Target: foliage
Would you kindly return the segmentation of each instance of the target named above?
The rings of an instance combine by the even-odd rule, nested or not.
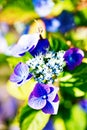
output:
[[[28,130],[32,130],[30,129],[34,130],[38,130],[36,129],[41,130],[42,130],[48,121],[50,116],[49,114],[44,114],[43,112],[39,111],[37,112],[36,110],[32,110],[29,106],[25,106],[22,110],[21,112],[20,119],[21,130],[26,130],[24,129]]]

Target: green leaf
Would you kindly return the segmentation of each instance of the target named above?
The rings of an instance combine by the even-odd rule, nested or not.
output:
[[[71,0],[54,0],[55,4],[52,10],[52,14],[54,15],[58,15],[59,14],[64,10],[73,11],[74,9],[73,2],[72,4]]]
[[[66,98],[66,94],[68,99],[70,96],[70,98],[74,96],[74,97],[78,97],[86,95],[85,94],[86,91],[87,93],[87,86],[86,88],[87,84],[87,64],[86,63],[82,63],[81,65],[75,68],[75,70],[67,72],[65,74],[60,80],[60,85],[61,87],[60,88],[62,92],[62,93]]]
[[[31,109],[28,105],[24,107],[21,112],[20,119],[20,124],[21,130],[42,130],[44,128],[48,121],[50,116],[49,114],[45,114],[41,111],[38,111]]]
[[[28,100],[28,98],[34,87],[36,83],[36,82],[33,78],[31,79],[24,84],[19,87],[18,88],[17,84],[10,81],[7,83],[7,90],[9,93],[11,95],[18,99],[23,100]]]
[[[11,5],[9,4],[10,5],[5,5],[5,6],[1,12],[0,13],[0,21],[3,21],[11,25],[14,24],[19,21],[22,22],[29,21],[37,18],[38,16],[35,11],[30,9],[30,5],[27,4],[28,9],[27,7],[26,9],[26,7],[26,5],[23,5],[21,4],[21,0],[20,3],[16,5],[16,3],[14,6],[14,3],[11,3]],[[14,2],[12,0],[10,1]],[[24,8],[23,6],[24,6],[25,6]],[[11,13],[12,12],[14,13]]]
[[[50,34],[48,37],[48,38],[50,42],[50,46],[52,50],[56,51],[63,50],[67,50],[68,48],[68,47],[64,38],[60,33],[52,33],[54,34]]]
[[[55,119],[54,124],[55,130],[66,130],[64,120],[61,118],[56,118],[56,121]]]

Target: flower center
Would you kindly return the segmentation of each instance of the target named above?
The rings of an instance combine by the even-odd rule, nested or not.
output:
[[[57,77],[63,70],[64,64],[64,60],[63,55],[64,57],[64,51],[54,52],[48,51],[50,52],[48,52],[44,55],[41,53],[34,58],[26,62],[28,64],[30,71],[33,75],[36,81],[38,81],[40,83],[53,83],[54,81]]]
[[[49,96],[46,95],[42,96],[42,99],[48,99],[48,97]]]

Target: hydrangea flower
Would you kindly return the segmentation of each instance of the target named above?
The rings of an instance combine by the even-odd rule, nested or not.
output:
[[[51,0],[33,0],[33,4],[36,12],[42,17],[47,16],[49,14],[50,14],[51,11],[54,5],[53,1]]]
[[[59,99],[57,94],[58,88],[53,86],[54,85],[47,84],[37,83],[34,88],[29,97],[28,104],[28,105],[34,109],[39,110],[41,109],[44,113],[49,114],[57,114],[59,103]]]
[[[29,69],[27,65],[21,62],[18,64],[17,65],[14,70],[14,72],[10,77],[10,81],[14,82],[18,85],[22,85],[24,83],[32,77],[32,74],[29,73]]]
[[[57,114],[59,102],[59,99],[57,93],[58,89],[52,85],[59,75],[63,70],[64,65],[65,67],[65,62],[69,69],[73,69],[80,64],[84,56],[84,55],[83,51],[77,48],[72,48],[66,51],[67,52],[62,51],[56,52],[48,51],[49,45],[49,43],[47,39],[43,39],[40,34],[33,34],[29,35],[24,35],[19,39],[18,43],[19,44],[14,46],[16,46],[13,52],[15,56],[20,56],[24,55],[27,51],[29,51],[33,57],[27,61],[26,60],[26,64],[24,63],[20,63],[15,67],[14,72],[11,76],[10,79],[11,81],[16,83],[17,85],[21,85],[27,81],[32,77],[38,82],[35,86],[29,97],[28,104],[28,105],[34,109],[39,110],[41,109],[44,113],[51,114]]]
[[[73,70],[76,66],[80,65],[84,56],[84,52],[78,48],[70,48],[70,49],[66,51],[64,55],[64,59],[66,63],[66,65],[67,65],[69,70]]]
[[[36,33],[34,34],[30,34],[22,35],[19,40],[18,43],[13,46],[13,48],[11,48],[11,55],[16,56],[14,57],[19,57],[24,55],[27,51],[31,51],[35,48],[37,44],[39,39],[40,39],[39,34],[40,33]]]
[[[47,19],[48,18],[42,18],[43,22],[44,21],[46,28],[47,31],[50,32],[55,32],[60,31],[61,33],[65,33],[75,27],[75,24],[73,14],[67,11],[63,11],[61,14],[56,17]]]
[[[60,24],[61,24],[59,20],[55,17],[56,18],[49,18],[51,19],[43,18],[41,19],[44,21],[46,28],[47,31],[50,32],[57,32],[59,29]]]
[[[58,19],[60,23],[59,30],[60,32],[65,33],[75,27],[74,17],[73,14],[67,11],[63,11],[57,18]]]
[[[84,99],[80,101],[79,104],[82,109],[87,113],[87,99]]]

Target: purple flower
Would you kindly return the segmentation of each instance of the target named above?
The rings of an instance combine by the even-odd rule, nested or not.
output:
[[[84,56],[84,52],[78,48],[70,48],[70,49],[66,51],[64,55],[64,59],[66,63],[66,65],[67,65],[69,70],[73,70],[76,66],[80,65]]]
[[[11,48],[11,55],[16,56],[14,57],[19,57],[24,55],[27,51],[31,51],[35,48],[37,44],[39,39],[41,39],[39,37],[39,33],[34,33],[36,34],[30,34],[22,35],[19,40],[18,43],[13,46],[13,48]]]
[[[39,110],[41,109],[44,113],[49,114],[57,114],[59,102],[59,99],[57,93],[58,89],[57,88],[53,86],[48,84],[46,85],[47,84],[37,83],[34,88],[29,97],[28,104],[28,105],[34,109]]]
[[[33,0],[33,4],[36,12],[41,16],[43,17],[48,15],[48,13],[49,15],[54,5],[53,1],[51,0]]]
[[[14,72],[10,77],[10,81],[17,83],[17,85],[21,85],[31,78],[32,76],[32,74],[29,74],[29,69],[27,65],[21,62],[18,64],[17,65],[14,70]]]
[[[61,14],[56,17],[47,19],[48,18],[42,18],[43,22],[44,21],[46,28],[47,31],[50,32],[55,32],[60,31],[61,33],[65,33],[76,26],[75,25],[73,14],[67,11],[63,11]]]
[[[84,99],[80,101],[79,104],[82,109],[87,113],[87,99]]]
[[[46,53],[48,48],[49,48],[49,41],[47,39],[43,39],[41,38],[38,42],[36,47],[34,48],[36,49],[31,50],[30,53],[34,56],[40,54],[40,53],[45,54]]]

